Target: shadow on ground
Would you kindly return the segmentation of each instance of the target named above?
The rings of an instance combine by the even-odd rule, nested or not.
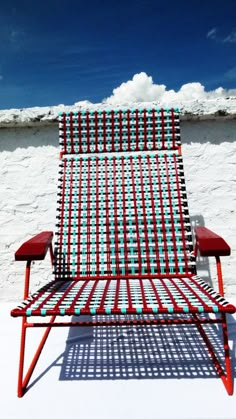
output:
[[[88,380],[129,379],[182,378],[201,378],[218,377],[206,347],[195,325],[173,325],[169,326],[147,325],[144,326],[112,326],[106,327],[94,326],[70,328],[62,361],[60,375],[60,380]],[[221,332],[216,324],[204,325],[204,327],[220,361],[224,364]],[[234,335],[231,356],[233,363],[233,374],[236,378],[235,348],[236,335]],[[235,322],[232,316],[232,322]]]

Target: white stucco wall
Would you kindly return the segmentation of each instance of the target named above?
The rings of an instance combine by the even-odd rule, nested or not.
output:
[[[14,262],[14,252],[24,240],[41,231],[54,229],[55,219],[58,154],[57,142],[58,136],[57,124],[52,122],[51,126],[30,127],[0,128],[0,251],[1,265],[0,288],[0,300],[17,300],[22,297],[24,280],[24,262]],[[228,120],[224,118],[212,120],[183,120],[181,127],[186,179],[189,202],[189,208],[193,223],[204,225],[214,230],[225,238],[232,247],[232,256],[222,259],[226,294],[228,298],[236,296],[236,222],[235,218],[236,198],[236,120],[232,118]],[[32,288],[37,287],[49,279],[51,270],[48,256],[46,261],[35,263],[32,270]],[[212,278],[215,284],[215,271],[213,263],[204,260],[199,262],[199,270],[206,279]]]

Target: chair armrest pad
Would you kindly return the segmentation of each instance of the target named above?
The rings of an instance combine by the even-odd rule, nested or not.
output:
[[[44,259],[48,249],[52,241],[53,236],[53,232],[49,231],[45,231],[34,236],[34,237],[27,241],[23,243],[19,249],[15,252],[15,260],[18,261],[23,261],[42,260]]]
[[[201,256],[226,256],[230,255],[231,251],[230,247],[229,246],[225,241],[224,239],[205,227],[196,227],[195,230],[196,239],[200,253]]]

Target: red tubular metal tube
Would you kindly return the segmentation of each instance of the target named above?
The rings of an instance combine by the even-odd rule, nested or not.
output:
[[[50,243],[49,252],[50,250],[50,255],[51,265],[54,266],[54,254],[53,250],[52,243]]]
[[[24,299],[28,298],[29,290],[30,275],[31,261],[27,261],[26,266],[25,274],[25,278],[24,295]]]
[[[218,256],[216,256],[217,275],[218,279],[218,286],[219,292],[223,297],[224,295],[223,278],[222,273],[220,257]]]
[[[25,348],[26,327],[25,326],[26,319],[25,315],[22,319],[22,329],[21,333],[20,352],[19,367],[18,378],[18,382],[17,393],[18,397],[22,397],[23,395],[23,388],[22,384],[23,378],[24,362]]]
[[[231,395],[233,394],[233,384],[231,364],[229,353],[228,336],[226,317],[223,313],[221,319],[223,334],[223,342],[224,348],[225,360],[226,374],[224,371],[214,351],[214,349],[203,328],[200,320],[196,324],[199,331],[207,347],[218,375],[221,379],[225,387],[228,394]]]
[[[26,331],[28,325],[26,321],[26,317],[25,316],[22,320],[22,332],[21,336],[20,355],[19,369],[18,380],[18,390],[17,394],[19,398],[23,396],[27,387],[29,381],[36,366],[38,360],[43,348],[46,341],[51,330],[52,324],[54,323],[56,316],[52,316],[49,323],[47,323],[47,327],[42,338],[33,358],[25,376],[23,380],[24,364],[25,351]]]
[[[224,383],[224,384],[229,395],[233,395],[233,380],[231,363],[230,356],[230,351],[228,341],[228,330],[227,325],[226,314],[222,312],[222,323],[223,337],[223,341],[225,356],[226,375],[226,379]]]
[[[211,324],[222,323],[221,319],[215,318],[216,319],[209,318],[197,319],[186,319],[148,319],[112,320],[106,320],[86,321],[58,322],[52,324],[51,327],[55,328],[60,327],[69,326],[67,327],[90,326],[104,326],[104,327],[116,325],[136,325],[145,326],[149,324],[162,326],[163,325],[183,325],[181,324],[195,325],[200,322],[204,324]],[[27,328],[40,327],[47,327],[49,322],[42,322],[40,323],[27,323]]]

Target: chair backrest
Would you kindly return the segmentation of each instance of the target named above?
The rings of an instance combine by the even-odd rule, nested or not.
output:
[[[62,113],[59,117],[59,140],[62,154],[75,154],[107,152],[158,150],[176,150],[180,144],[179,119],[179,113],[172,108],[170,109],[145,109],[94,111],[74,112]]]
[[[180,147],[179,114],[175,109],[152,109],[150,110],[132,110],[64,113],[59,116],[59,131],[62,159],[60,164],[58,194],[57,237],[55,247],[55,270],[57,278],[65,279],[103,276],[115,277],[149,275],[173,275],[194,272],[196,263],[191,258],[192,240]]]

